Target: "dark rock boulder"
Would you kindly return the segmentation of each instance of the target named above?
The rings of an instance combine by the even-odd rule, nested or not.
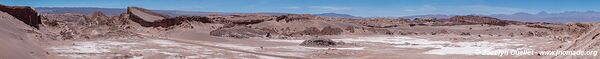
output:
[[[341,42],[336,42],[330,39],[316,38],[317,39],[312,39],[303,41],[300,45],[302,46],[306,46],[319,47],[326,47],[339,45],[343,45],[345,43]]]
[[[33,27],[38,28],[39,28],[38,24],[41,24],[41,18],[38,14],[32,7],[26,6],[10,6],[0,5],[0,11],[6,12],[7,13],[18,19],[23,22]]]
[[[314,16],[315,15],[305,14],[290,14],[286,15],[278,16],[276,19],[276,21],[283,21],[287,22],[301,20],[313,20],[322,19],[322,18]]]

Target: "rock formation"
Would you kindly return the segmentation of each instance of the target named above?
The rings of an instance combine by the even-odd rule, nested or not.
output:
[[[278,21],[283,21],[287,22],[299,20],[314,20],[323,19],[321,18],[315,18],[317,17],[312,15],[306,14],[288,14],[290,15],[279,16],[275,19]]]
[[[179,25],[186,21],[198,21],[206,23],[209,23],[213,21],[208,20],[210,19],[206,17],[190,16],[192,17],[186,16],[182,16],[171,18],[168,17],[157,13],[155,13],[145,9],[137,7],[130,7],[127,9],[127,13],[129,16],[130,20],[139,24],[144,27],[160,27],[167,28],[175,25]]]
[[[99,11],[93,13],[89,16],[88,17],[87,21],[89,22],[93,22],[90,24],[103,25],[111,25],[109,24],[111,20],[110,20],[108,16],[107,16],[103,13]]]
[[[134,15],[130,17],[135,18],[140,18],[138,19],[146,22],[153,22],[167,18],[169,16],[162,15],[143,8],[135,7],[128,7],[127,9],[127,13],[132,15]]]
[[[454,21],[461,22],[465,24],[484,24],[493,25],[504,26],[519,23],[515,21],[512,21],[502,20],[495,18],[491,17],[479,16],[469,15],[467,16],[455,16],[450,18],[451,21]]]
[[[110,40],[110,38],[133,38],[143,40],[141,37],[146,38],[167,39],[175,41],[187,41],[184,39],[212,40],[207,42],[222,43],[217,41],[225,41],[233,43],[240,42],[262,43],[267,41],[252,40],[242,41],[234,41],[228,39],[234,39],[255,37],[257,39],[303,39],[317,37],[322,37],[315,39],[307,39],[299,45],[304,46],[329,47],[333,46],[340,47],[362,42],[343,43],[321,38],[343,38],[351,36],[387,35],[394,36],[413,36],[426,35],[423,37],[436,37],[432,39],[446,40],[446,37],[452,36],[458,34],[458,37],[467,37],[460,39],[451,38],[447,40],[461,40],[470,41],[470,37],[477,38],[476,40],[491,38],[510,38],[514,36],[522,36],[516,38],[531,38],[528,36],[536,36],[532,38],[541,38],[563,36],[567,38],[572,35],[579,38],[572,40],[564,40],[575,43],[559,47],[563,50],[579,50],[598,51],[599,45],[600,30],[599,24],[594,25],[584,24],[561,24],[539,23],[528,23],[513,21],[502,20],[490,17],[480,16],[458,16],[447,19],[416,19],[414,20],[378,18],[374,19],[343,19],[329,18],[304,14],[293,14],[273,16],[267,15],[233,15],[211,16],[180,16],[172,17],[166,16],[138,7],[129,7],[126,13],[116,16],[107,16],[100,12],[95,12],[90,15],[77,14],[73,13],[63,14],[43,14],[39,15],[30,7],[22,7],[0,6],[0,47],[0,59],[48,59],[42,57],[46,54],[52,54],[52,52],[48,53],[41,48],[35,45],[36,41],[42,41],[47,40],[52,42],[41,42],[41,45],[46,44],[62,44],[69,45],[72,43],[62,43],[64,42],[96,40],[102,41],[105,39]],[[257,44],[251,46],[259,46],[263,50],[262,45]],[[108,52],[105,54],[117,54],[119,53]],[[331,51],[346,51],[344,50],[328,50]],[[552,39],[544,40],[544,42],[554,40]],[[567,56],[558,58],[572,58]],[[195,45],[194,42],[185,42]],[[164,27],[171,30],[163,30]],[[55,53],[59,55],[66,53]],[[366,52],[370,49],[364,49]],[[285,42],[276,42],[279,43],[287,43]],[[396,45],[404,45],[402,44],[393,44]],[[75,54],[83,54],[81,53],[72,53]],[[409,43],[404,43],[407,44],[414,45]],[[367,47],[371,45],[364,45]]]
[[[40,21],[41,17],[38,14],[32,7],[26,6],[10,6],[0,5],[0,11],[6,12],[7,13],[13,16],[23,22],[33,27],[38,28],[39,28],[38,24],[41,24],[41,19]]]
[[[232,15],[230,16],[210,16],[208,17],[212,19],[211,20],[217,23],[228,24],[242,25],[255,24],[260,23],[266,21],[274,20],[277,17],[272,16],[258,15]]]
[[[327,47],[339,45],[343,45],[345,43],[341,42],[336,42],[330,39],[316,38],[317,39],[312,39],[303,41],[301,44],[298,44],[302,46],[306,46],[321,47]]]
[[[36,43],[37,41],[42,40],[36,38],[32,36],[33,34],[29,32],[34,30],[36,30],[35,29],[19,20],[15,17],[12,16],[8,13],[7,13],[0,11],[0,53],[0,59],[46,59],[45,56],[46,56],[45,52],[46,52],[43,48],[38,46]]]
[[[306,29],[303,31],[298,32],[291,34],[294,35],[340,35],[343,31],[344,33],[344,30],[340,28],[328,26],[320,30],[318,28],[314,27],[310,27]]]

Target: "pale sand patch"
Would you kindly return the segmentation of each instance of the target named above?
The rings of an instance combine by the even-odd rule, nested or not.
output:
[[[274,57],[258,55],[251,54],[232,51],[223,51],[223,49],[219,49],[211,48],[184,43],[169,40],[159,39],[147,39],[143,40],[124,40],[126,41],[118,40],[108,40],[86,41],[74,42],[74,45],[68,44],[69,45],[58,46],[47,48],[49,50],[56,53],[59,53],[59,56],[63,56],[74,59],[101,59],[112,58],[107,56],[117,56],[123,54],[113,54],[120,51],[126,51],[124,52],[119,52],[127,54],[145,53],[140,56],[136,56],[127,59],[142,59],[150,56],[144,56],[145,54],[152,55],[160,54],[161,55],[166,55],[165,59],[166,58],[197,58],[201,59],[210,58],[216,58],[213,56],[224,56],[224,54],[234,54],[229,56],[255,56],[253,57],[238,57],[241,58],[277,58],[279,57]],[[248,48],[250,47],[228,44],[223,44],[223,46],[234,47],[244,47]]]
[[[532,50],[526,47],[518,47],[520,46],[525,46],[525,44],[520,44],[520,42],[518,41],[514,41],[514,39],[503,39],[499,41],[501,42],[496,41],[490,42],[486,41],[468,42],[461,42],[439,41],[432,41],[425,39],[414,38],[408,37],[361,37],[357,38],[334,39],[335,41],[354,42],[366,42],[383,43],[395,45],[392,47],[405,48],[412,48],[421,49],[428,48],[432,48],[434,49],[426,52],[422,52],[425,54],[432,54],[441,55],[454,54],[473,55],[477,55],[488,54],[491,52],[514,51]]]
[[[102,53],[106,53],[113,52],[112,50],[117,49],[129,49],[134,47],[135,46],[140,45],[144,45],[140,43],[133,43],[123,42],[111,41],[99,40],[97,41],[92,41],[78,42],[74,42],[73,45],[59,46],[52,47],[48,48],[50,50],[54,52],[62,53],[62,54],[58,56],[64,56],[75,59],[81,58],[100,59],[104,57],[101,57]],[[95,55],[98,54],[100,55]]]
[[[143,57],[145,56],[135,56],[131,58],[127,58],[130,59],[145,59]]]
[[[48,49],[53,50],[58,52],[73,53],[97,53],[112,52],[107,48],[105,47],[108,47],[103,45],[103,44],[95,42],[77,42],[72,46],[63,46],[55,47],[51,47]]]
[[[306,40],[287,40],[275,39],[271,39],[269,40],[265,40],[268,41],[278,42],[282,42],[295,43],[301,43]]]

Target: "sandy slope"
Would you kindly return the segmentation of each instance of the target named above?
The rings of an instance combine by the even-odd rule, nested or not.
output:
[[[0,59],[45,59],[46,52],[41,48],[37,45],[37,41],[31,32],[34,28],[29,26],[6,13],[0,11]]]
[[[557,49],[560,51],[600,51],[599,47],[600,41],[600,23],[596,23],[598,24],[594,24],[594,26],[587,32],[583,34],[578,37],[573,41],[562,46],[564,46],[564,47]],[[561,59],[566,59],[585,58],[583,59],[589,58],[596,59],[600,58],[600,57],[580,56],[550,56],[546,58]]]

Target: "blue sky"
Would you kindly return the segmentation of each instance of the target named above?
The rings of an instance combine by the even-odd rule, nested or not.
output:
[[[357,16],[370,17],[379,17],[402,16],[416,15],[435,14],[454,14],[458,15],[477,14],[510,14],[518,12],[535,13],[542,11],[553,13],[568,11],[600,11],[600,0],[0,0],[0,4],[11,5],[31,6],[36,7],[91,7],[114,8],[124,8],[128,6],[136,6],[150,9],[167,10],[203,11],[208,12],[272,12],[295,13],[299,13],[301,14],[308,13],[312,14],[317,13],[326,13],[330,12],[337,13],[349,14]]]

